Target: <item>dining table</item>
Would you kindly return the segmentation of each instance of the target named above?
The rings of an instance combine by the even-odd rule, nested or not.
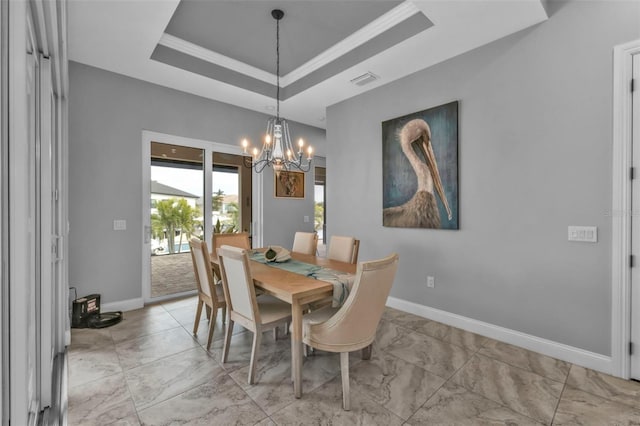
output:
[[[251,272],[255,287],[291,305],[292,318],[291,329],[291,348],[292,374],[295,398],[300,398],[302,394],[302,363],[303,359],[302,328],[303,311],[311,303],[325,300],[333,295],[334,287],[332,283],[276,267],[278,265],[271,265],[267,262],[252,261],[249,255]],[[323,257],[291,252],[291,258],[297,261],[317,266],[345,274],[356,274],[357,265],[338,261]],[[213,253],[210,257],[214,271],[219,271],[218,258]],[[263,249],[254,249],[251,253],[267,251]]]

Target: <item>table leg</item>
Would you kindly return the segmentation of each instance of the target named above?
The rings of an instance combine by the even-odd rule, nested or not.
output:
[[[296,398],[300,398],[302,395],[302,379],[301,375],[302,365],[302,308],[295,300],[292,306],[292,332],[291,339],[292,361],[292,370],[294,385],[294,393]]]

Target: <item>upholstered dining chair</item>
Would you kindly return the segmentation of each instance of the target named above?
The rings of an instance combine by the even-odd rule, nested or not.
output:
[[[224,325],[226,316],[226,302],[222,286],[215,284],[213,273],[211,266],[210,257],[206,242],[202,241],[194,237],[189,240],[190,249],[196,281],[198,293],[198,302],[193,333],[197,334],[203,306],[205,306],[208,314],[209,322],[209,330],[207,344],[208,351],[212,341],[218,308],[222,308],[222,320]]]
[[[358,263],[355,281],[350,293],[342,307],[337,308],[327,307],[303,316],[303,333],[302,338],[304,344],[320,350],[340,353],[340,359],[343,393],[343,410],[350,410],[349,385],[349,352],[370,348],[375,338],[377,328],[385,307],[386,301],[393,283],[399,258],[396,253],[380,260]],[[383,371],[386,375],[386,369],[383,362]]]
[[[292,252],[295,252],[310,255],[315,255],[316,253],[318,241],[318,236],[316,232],[308,233],[310,232],[296,232],[294,238],[294,244],[293,242]]]
[[[340,261],[342,262],[356,264],[358,259],[359,245],[360,241],[352,237],[340,236],[331,236],[327,253],[327,258]]]
[[[249,261],[246,250],[239,248],[224,245],[218,249],[218,255],[224,291],[228,304],[229,315],[226,328],[222,359],[223,363],[227,362],[229,348],[235,322],[237,322],[254,333],[248,379],[248,384],[254,384],[256,365],[263,332],[267,330],[274,329],[281,324],[285,325],[291,318],[291,305],[266,294],[256,296],[254,284],[249,265]]]

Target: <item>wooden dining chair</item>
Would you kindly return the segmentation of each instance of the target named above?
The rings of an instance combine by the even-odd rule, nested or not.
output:
[[[251,249],[249,234],[246,232],[239,233],[214,233],[212,236],[212,253],[217,255],[216,253],[218,248],[219,248],[223,245],[231,246],[248,250]]]
[[[217,249],[224,245],[236,247],[249,250],[251,247],[248,232],[242,232],[240,233],[214,233],[212,236],[212,254],[217,260]],[[217,283],[221,284],[221,277],[219,267],[215,263],[213,267],[214,271],[214,275]]]
[[[229,317],[227,323],[223,351],[222,362],[226,364],[229,352],[229,348],[235,321],[254,333],[248,379],[248,384],[254,384],[256,365],[263,332],[272,329],[276,330],[278,325],[287,323],[291,318],[291,305],[266,294],[256,296],[255,289],[246,250],[239,248],[224,245],[217,250],[224,290],[228,303]]]
[[[349,351],[365,350],[373,344],[379,322],[385,309],[386,301],[393,283],[399,258],[396,253],[380,260],[359,263],[354,284],[348,297],[344,304],[338,308],[327,307],[303,316],[303,333],[302,338],[304,344],[320,350],[340,353],[340,358],[343,394],[343,409],[350,410],[349,385]],[[383,372],[386,371],[383,359]]]
[[[318,236],[316,232],[308,233],[310,232],[296,232],[294,237],[294,241],[292,251],[293,252],[310,255],[315,255],[317,250]]]
[[[206,350],[209,350],[213,337],[214,330],[218,309],[222,308],[222,322],[225,323],[227,305],[222,286],[216,284],[211,266],[210,257],[206,242],[202,241],[194,237],[189,240],[190,249],[194,270],[198,293],[198,303],[194,325],[193,334],[197,334],[203,306],[207,309],[209,321],[209,330]]]
[[[360,241],[352,237],[340,236],[331,236],[327,253],[327,258],[347,263],[357,264]]]

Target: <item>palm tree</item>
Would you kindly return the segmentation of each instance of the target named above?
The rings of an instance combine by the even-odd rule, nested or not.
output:
[[[153,234],[158,236],[163,235],[167,238],[169,253],[175,253],[175,236],[177,231],[180,231],[180,237],[178,251],[179,253],[182,245],[183,233],[186,232],[188,237],[190,236],[198,222],[194,219],[200,215],[197,207],[193,207],[189,205],[186,199],[170,198],[172,199],[160,200],[156,203],[157,214],[151,215]]]
[[[212,198],[212,210],[214,211],[221,212],[222,210],[223,203],[224,197],[224,193],[225,192],[220,189],[219,189]]]
[[[236,202],[231,202],[227,204],[226,209],[227,216],[229,216],[230,217],[229,224],[231,226],[235,229],[240,229],[239,222],[239,212],[238,203]]]
[[[187,233],[187,241],[191,236],[197,223],[198,222],[194,219],[200,215],[198,208],[188,204],[186,199],[178,199],[175,207],[178,219],[178,224],[180,228],[180,238],[178,248],[178,252],[180,252],[182,247],[182,239],[184,234]]]

